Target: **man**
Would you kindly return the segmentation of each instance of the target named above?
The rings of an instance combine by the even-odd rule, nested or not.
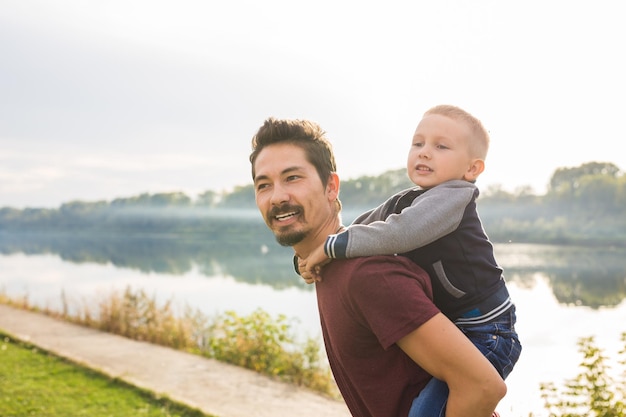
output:
[[[323,280],[315,285],[325,346],[334,377],[351,413],[358,417],[388,417],[409,416],[412,403],[432,375],[446,382],[450,389],[446,417],[489,417],[506,391],[506,386],[494,368],[472,344],[433,304],[429,277],[406,258],[390,256],[375,256],[334,261],[323,270]],[[273,232],[281,245],[292,246],[299,258],[305,258],[331,234],[341,230],[339,191],[340,184],[331,145],[318,125],[308,121],[270,119],[258,131],[252,141],[253,152],[250,156],[257,205],[267,225]]]

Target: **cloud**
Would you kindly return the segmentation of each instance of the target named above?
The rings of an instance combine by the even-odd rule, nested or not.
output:
[[[572,2],[509,4],[489,2],[478,5],[464,3],[340,2],[321,0],[312,7],[284,0],[215,2],[185,0],[180,2],[156,1],[59,2],[11,0],[4,2],[0,23],[0,152],[12,152],[16,159],[4,160],[2,188],[18,194],[0,194],[0,204],[52,204],[69,199],[105,198],[173,187],[192,190],[221,189],[249,182],[249,139],[267,116],[314,119],[326,129],[335,147],[341,176],[371,175],[403,167],[408,142],[423,110],[440,103],[458,104],[481,118],[492,131],[493,143],[483,180],[520,184],[545,184],[555,167],[608,159],[625,169],[624,155],[614,152],[613,138],[621,129],[621,102],[626,93],[625,64],[617,52],[625,31],[618,14],[605,4],[589,6]]]

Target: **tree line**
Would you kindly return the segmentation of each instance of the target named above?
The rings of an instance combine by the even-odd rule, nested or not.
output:
[[[512,192],[505,191],[501,186],[493,186],[481,191],[478,208],[488,234],[493,241],[540,243],[626,245],[626,176],[615,164],[602,162],[590,162],[577,167],[557,168],[551,176],[546,194],[537,195],[527,186]],[[225,233],[259,234],[264,226],[258,214],[252,214],[252,210],[256,210],[253,184],[236,187],[228,192],[205,191],[194,199],[182,192],[147,193],[105,201],[86,202],[77,200],[68,202],[55,209],[43,208],[30,208],[20,209],[5,207],[0,209],[0,232],[46,231],[132,233],[218,235]],[[364,176],[343,181],[340,195],[344,209],[344,221],[349,222],[357,214],[379,204],[395,192],[413,185],[407,177],[404,169],[390,170],[378,176]]]

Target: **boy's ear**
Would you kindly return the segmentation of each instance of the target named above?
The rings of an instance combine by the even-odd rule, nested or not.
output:
[[[473,183],[484,170],[485,166],[484,160],[480,159],[474,159],[471,163],[467,171],[464,176],[464,179]]]

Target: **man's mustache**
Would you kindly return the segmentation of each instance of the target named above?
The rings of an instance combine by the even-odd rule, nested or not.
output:
[[[302,210],[301,206],[288,204],[284,204],[280,206],[276,206],[272,207],[268,213],[268,217],[274,217],[278,215],[293,212],[301,212]]]

